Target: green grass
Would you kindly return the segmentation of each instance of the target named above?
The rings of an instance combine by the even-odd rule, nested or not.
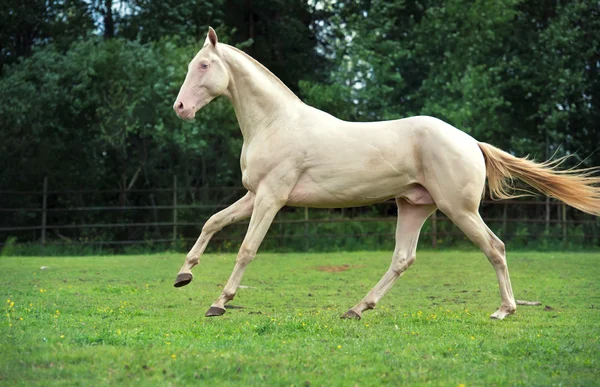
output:
[[[319,386],[424,385],[600,385],[600,253],[550,253],[516,252],[508,255],[516,298],[543,301],[543,307],[519,307],[516,314],[501,322],[488,319],[501,303],[494,271],[481,252],[424,252],[373,311],[365,312],[361,321],[340,320],[339,316],[361,299],[383,274],[390,263],[390,252],[307,254],[260,254],[247,271],[237,296],[230,304],[244,308],[228,310],[223,317],[208,319],[202,315],[219,294],[233,267],[235,255],[206,255],[195,271],[195,280],[188,286],[177,290],[171,286],[184,257],[178,254],[53,258],[0,257],[0,290],[3,313],[0,325],[0,384],[41,385],[166,385],[170,384]],[[314,267],[350,265],[344,272],[322,272]]]

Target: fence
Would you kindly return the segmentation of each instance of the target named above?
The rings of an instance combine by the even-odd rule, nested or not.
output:
[[[0,246],[4,245],[8,237],[18,235],[18,243],[26,243],[113,246],[144,244],[175,244],[188,246],[195,241],[202,225],[211,214],[226,207],[246,191],[242,188],[178,188],[177,179],[173,176],[173,185],[169,188],[117,190],[75,190],[51,191],[47,177],[43,181],[41,191],[0,191],[0,197],[7,206],[0,204]],[[395,202],[390,201],[361,209],[326,210],[302,208],[286,209],[276,218],[266,239],[273,241],[271,247],[282,247],[288,239],[294,247],[309,250],[316,240],[326,240],[329,244],[349,238],[359,239],[372,238],[375,245],[393,243],[395,221]],[[600,245],[600,223],[597,218],[582,213],[550,199],[543,200],[483,201],[481,212],[487,224],[505,240],[515,238],[552,241],[556,245],[559,241],[564,247],[573,237],[578,243],[592,247]],[[421,242],[436,248],[439,244],[464,239],[464,235],[438,210],[426,224],[421,234]],[[235,231],[216,234],[213,241],[239,241],[243,238],[245,221]],[[83,195],[94,196],[109,195],[113,199],[92,205],[77,205],[84,203]],[[48,237],[51,230],[56,237]],[[15,205],[20,203],[30,204],[26,206]],[[123,228],[129,232],[119,233]],[[119,203],[114,205],[115,196]],[[344,248],[343,243],[336,244]]]

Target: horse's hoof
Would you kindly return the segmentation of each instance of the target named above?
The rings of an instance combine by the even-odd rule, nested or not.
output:
[[[361,319],[361,315],[353,310],[351,309],[350,309],[342,316],[341,317],[341,318],[346,319],[355,319],[359,320]]]
[[[490,317],[492,319],[502,320],[506,317],[510,315],[515,314],[514,313],[516,309],[515,307],[501,307],[498,311],[494,312]]]
[[[491,319],[496,320],[503,320],[506,316],[507,315],[503,313],[499,313],[498,311],[489,316]]]
[[[191,273],[181,273],[177,275],[176,280],[174,284],[174,287],[180,287],[184,286],[188,284],[192,281],[193,277]]]
[[[212,317],[224,315],[223,314],[227,311],[223,308],[213,306],[211,306],[207,312],[206,311],[205,317]]]

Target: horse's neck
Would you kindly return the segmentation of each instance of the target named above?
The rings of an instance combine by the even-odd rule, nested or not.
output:
[[[263,130],[276,120],[278,116],[291,113],[290,110],[302,104],[301,100],[276,77],[256,61],[242,52],[227,45],[225,51],[230,72],[230,82],[227,93],[234,107],[239,124],[244,137],[247,141],[259,131]]]

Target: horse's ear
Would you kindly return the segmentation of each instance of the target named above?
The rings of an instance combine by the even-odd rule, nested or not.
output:
[[[217,34],[213,28],[209,26],[209,29],[205,43],[205,45],[208,41],[213,47],[216,47],[218,40]]]

